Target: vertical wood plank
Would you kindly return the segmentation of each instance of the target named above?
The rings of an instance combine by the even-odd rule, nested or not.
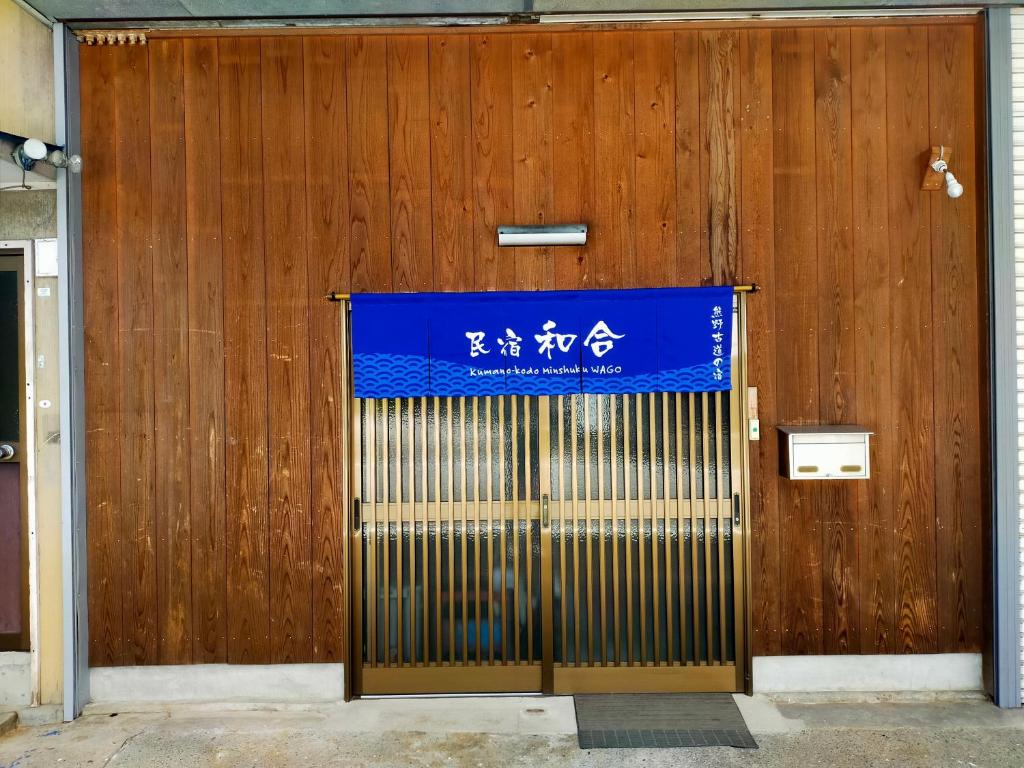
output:
[[[552,35],[552,125],[553,219],[559,223],[592,222],[595,214],[594,142],[595,138],[593,60],[593,33]],[[592,279],[591,254],[594,246],[588,245],[579,248],[559,248],[554,251],[554,288],[559,289],[582,289],[588,287]]]
[[[858,494],[860,568],[859,589],[862,653],[893,653],[895,563],[893,515],[893,419],[890,322],[891,288],[889,248],[889,157],[887,135],[886,68],[885,30],[870,27],[851,30],[852,165],[856,169],[872,166],[879,169],[879,184],[855,184],[852,188],[853,248],[856,255],[854,296],[856,379],[858,422],[875,432],[871,439],[871,481]]]
[[[850,32],[846,29],[828,28],[815,31],[815,90],[818,277],[818,352],[821,423],[831,424],[857,423],[855,374],[856,368],[854,314],[854,255],[852,249],[852,188],[856,183],[851,158]],[[860,651],[857,531],[856,523],[858,484],[828,481],[819,486],[820,513],[822,517],[823,634],[824,650],[828,653],[856,653]]]
[[[815,423],[819,412],[818,392],[817,295],[806,286],[817,286],[815,163],[814,66],[814,32],[807,29],[773,30],[773,107],[776,133],[773,150],[775,166],[774,187],[775,253],[786,255],[776,261],[776,328],[780,342],[777,346],[777,416],[779,424]],[[822,641],[821,528],[814,484],[780,480],[779,495],[781,542],[782,650],[784,654],[821,653]]]
[[[474,35],[470,41],[471,76],[473,195],[473,224],[474,286],[476,290],[509,290],[514,287],[515,265],[510,253],[497,247],[497,226],[514,221],[513,175],[511,56],[511,35]]]
[[[977,251],[977,191],[980,178],[975,167],[976,126],[974,117],[975,83],[974,28],[966,25],[933,27],[929,31],[929,125],[932,145],[951,145],[954,150],[951,167],[966,191],[963,197],[953,201],[942,192],[930,194],[934,340],[935,425],[934,432],[937,569],[938,649],[942,653],[980,650],[985,599],[982,587],[984,486],[980,374],[981,305]]]
[[[737,32],[733,30],[704,32],[700,33],[700,64],[701,140],[700,150],[701,218],[704,229],[700,245],[708,250],[702,259],[703,282],[714,284],[733,284],[739,273],[737,195],[737,158],[735,128],[735,103],[736,93],[734,72],[739,45]]]
[[[121,522],[123,514],[120,481],[120,370],[117,235],[119,228],[115,158],[116,154],[116,133],[111,128],[115,106],[115,58],[121,51],[112,47],[84,47],[81,52],[81,99],[90,108],[82,112],[82,155],[93,158],[90,178],[82,187],[84,335],[86,418],[86,482],[88,569],[89,657],[90,666],[112,666],[126,664],[122,596],[125,574]]]
[[[637,284],[643,287],[658,287],[672,284],[672,274],[676,260],[675,213],[676,209],[675,144],[676,95],[674,33],[653,31],[635,36],[635,117],[636,246]]]
[[[673,278],[676,285],[695,286],[700,284],[702,273],[702,249],[700,152],[701,138],[699,71],[699,33],[692,31],[674,32],[676,99],[675,151],[676,199],[676,261],[673,267]]]
[[[224,349],[226,456],[228,662],[233,663],[269,663],[272,657],[270,640],[269,507],[269,475],[267,443],[266,287],[265,283],[260,44],[259,39],[227,38],[219,41],[220,105],[220,154],[221,158],[224,316]]]
[[[348,186],[350,221],[350,255],[352,291],[391,291],[392,285],[389,174],[387,73],[387,39],[382,36],[356,36],[347,38],[347,127],[349,170]]]
[[[594,35],[594,94],[595,132],[595,164],[596,196],[595,219],[590,236],[593,241],[593,271],[595,287],[634,287],[636,279],[634,226],[635,222],[634,119],[635,106],[634,49],[632,32],[613,32]]]
[[[155,465],[161,469],[154,477],[158,584],[159,658],[161,663],[182,664],[192,663],[192,576],[189,435],[188,267],[186,245],[186,199],[184,137],[183,52],[181,40],[158,40],[150,45],[149,103],[151,139],[154,356],[153,362],[155,391],[154,444]]]
[[[192,553],[193,659],[195,663],[224,663],[227,658],[226,530],[225,525],[224,306],[221,216],[220,157],[218,142],[210,139],[220,135],[219,106],[219,60],[216,40],[194,38],[183,43],[184,95],[184,130],[187,250],[189,391],[189,450]]]
[[[428,37],[418,36],[393,36],[388,39],[388,69],[390,174],[393,286],[395,291],[425,291],[433,288],[432,260],[431,179]]]
[[[513,133],[514,168],[514,222],[519,225],[552,224],[554,205],[552,155],[552,55],[550,34],[515,35],[512,42]],[[550,247],[528,248],[515,248],[516,289],[535,290],[551,288],[554,277],[553,258],[565,258],[565,253],[557,256]]]
[[[430,43],[430,100],[432,199],[433,203],[433,260],[435,289],[447,291],[469,290],[474,285],[473,236],[473,199],[470,101],[471,83],[468,37],[432,36]]]
[[[342,487],[342,443],[348,433],[341,417],[343,364],[338,312],[346,310],[321,298],[328,290],[349,291],[349,213],[347,189],[348,167],[347,144],[342,128],[347,124],[346,93],[345,40],[338,37],[321,37],[304,40],[306,167],[306,185],[309,253],[308,268],[309,335],[310,341],[311,428],[313,568],[313,657],[315,661],[335,662],[343,660],[346,638],[344,620],[344,504],[348,490]]]
[[[898,652],[934,652],[936,648],[935,483],[933,445],[933,345],[929,194],[920,190],[921,175],[929,153],[928,104],[928,28],[905,27],[886,30],[886,82],[890,181],[889,214],[890,229],[892,328],[892,368],[896,435],[895,458],[898,475],[895,488],[897,637],[894,649]]]
[[[121,416],[121,488],[123,504],[122,535],[124,542],[124,626],[129,664],[153,664],[159,661],[158,582],[156,548],[154,417],[153,259],[152,244],[152,188],[150,182],[149,48],[130,47],[118,52],[115,68],[115,91],[114,128],[116,136],[117,234],[119,289],[119,320]]]
[[[781,651],[781,611],[778,458],[776,363],[778,339],[775,316],[775,274],[773,184],[765,182],[773,176],[773,125],[772,33],[768,30],[749,30],[741,36],[737,74],[740,97],[740,159],[739,191],[742,232],[739,243],[744,281],[760,285],[759,295],[747,299],[747,366],[750,386],[757,387],[757,403],[762,432],[760,441],[751,444],[750,477],[752,605],[752,642],[754,655],[779,655]]]
[[[270,570],[271,654],[275,664],[312,661],[312,562],[310,432],[309,329],[305,178],[305,115],[302,41],[293,37],[267,37],[261,41],[266,276],[267,292],[267,358],[270,466]]]

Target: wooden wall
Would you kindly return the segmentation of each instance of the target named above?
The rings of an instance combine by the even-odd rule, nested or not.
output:
[[[343,645],[338,306],[323,301],[324,292],[576,288],[758,282],[763,290],[749,298],[749,372],[759,394],[762,440],[752,445],[754,654],[921,652],[979,650],[984,609],[982,523],[985,514],[984,275],[979,223],[983,210],[977,27],[963,18],[859,24],[594,30],[537,28],[409,33],[160,38],[143,47],[82,47],[82,78],[87,360],[90,656],[92,664],[339,661]],[[861,422],[875,431],[872,480],[854,483],[792,483],[778,478],[776,423]],[[589,222],[590,243],[580,248],[497,250],[497,223]],[[929,148],[940,142],[954,147],[953,166],[968,191],[960,200],[918,191]]]

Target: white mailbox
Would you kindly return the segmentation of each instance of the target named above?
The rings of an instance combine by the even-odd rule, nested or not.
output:
[[[869,439],[872,433],[861,426],[849,425],[779,426],[780,440],[780,469],[782,476],[793,480],[816,479],[865,479],[870,477],[870,462]]]

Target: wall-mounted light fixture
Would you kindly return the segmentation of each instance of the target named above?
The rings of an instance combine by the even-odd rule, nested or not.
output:
[[[39,139],[25,137],[0,131],[0,150],[8,152],[14,162],[23,172],[34,171],[50,178],[55,178],[52,169],[46,169],[46,165],[67,170],[73,173],[80,173],[82,169],[82,159],[79,155],[67,153],[63,147],[47,143]],[[37,163],[43,163],[43,166],[37,167]]]
[[[28,171],[32,169],[36,162],[44,159],[47,155],[47,145],[39,139],[29,138],[16,145],[11,155],[16,164],[24,171]]]
[[[588,228],[586,224],[565,224],[563,225],[503,226],[497,227],[498,237],[498,245],[504,247],[558,246],[563,245],[574,246],[585,245],[587,238]]]
[[[922,191],[938,191],[944,187],[948,196],[953,199],[963,196],[964,188],[949,169],[949,161],[952,154],[951,148],[944,146],[931,148],[931,154],[921,187]]]

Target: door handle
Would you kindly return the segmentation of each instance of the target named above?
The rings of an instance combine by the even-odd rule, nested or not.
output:
[[[4,443],[6,444],[0,444],[0,461],[6,461],[14,458],[16,454],[16,451],[13,445]]]
[[[543,528],[549,528],[549,498],[547,494],[543,494],[541,497],[541,524]]]
[[[361,503],[359,498],[355,498],[353,501],[353,528],[356,532],[361,531],[361,520],[360,511]]]
[[[740,525],[740,519],[741,509],[740,496],[737,492],[733,497],[733,522],[736,526]]]

